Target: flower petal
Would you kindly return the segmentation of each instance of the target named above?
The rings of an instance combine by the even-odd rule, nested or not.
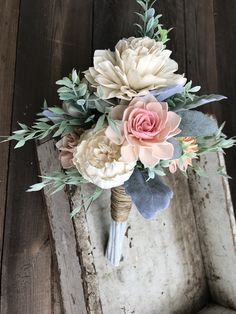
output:
[[[140,147],[139,154],[139,158],[141,162],[142,162],[145,167],[151,167],[151,168],[155,166],[155,165],[159,163],[160,159],[157,158],[153,156],[152,151],[152,147]]]
[[[152,152],[153,156],[160,159],[167,160],[172,159],[174,152],[174,148],[172,144],[167,142],[162,142],[164,143],[158,143],[152,146]]]

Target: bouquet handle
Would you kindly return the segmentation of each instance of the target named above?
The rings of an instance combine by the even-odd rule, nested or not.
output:
[[[110,226],[109,237],[108,243],[106,251],[106,256],[113,266],[119,266],[122,254],[122,247],[127,225],[127,222],[132,205],[132,201],[130,197],[126,194],[124,186],[120,186],[115,188],[112,188],[111,193],[111,213],[112,221]]]

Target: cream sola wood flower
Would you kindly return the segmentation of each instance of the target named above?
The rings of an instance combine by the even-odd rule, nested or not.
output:
[[[183,75],[175,74],[178,69],[178,64],[170,58],[172,52],[166,49],[164,44],[148,37],[140,38],[129,37],[131,38],[120,40],[115,47],[115,51],[105,50],[96,50],[94,56],[94,67],[90,67],[85,73],[85,77],[96,91],[97,96],[104,99],[116,98],[129,100],[137,96],[145,95],[150,91],[157,90],[161,88],[176,85],[185,85],[186,79]]]
[[[84,132],[80,139],[80,141],[74,151],[74,155],[73,162],[80,173],[85,179],[103,189],[108,189],[119,186],[129,179],[133,172],[136,162],[124,162],[121,158],[121,147],[111,142],[105,134],[106,127],[96,131],[93,129]]]

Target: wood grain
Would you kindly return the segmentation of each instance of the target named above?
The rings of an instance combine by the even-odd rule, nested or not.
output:
[[[232,308],[236,310],[236,276],[234,269],[236,262],[236,225],[229,189],[228,180],[216,174],[216,170],[220,167],[225,167],[224,159],[221,154],[212,153],[201,157],[200,165],[204,168],[210,178],[199,177],[194,175],[189,179],[192,195],[192,199],[197,223],[201,246],[208,284],[212,298],[214,302],[228,308]]]
[[[78,245],[81,249],[81,262],[86,272],[85,280],[87,293],[92,295],[88,298],[90,310],[88,313],[101,313],[98,300],[101,300],[103,314],[115,313],[156,313],[157,309],[159,313],[197,313],[206,303],[208,295],[198,237],[190,194],[187,181],[182,175],[168,177],[168,182],[175,192],[175,196],[169,209],[161,214],[153,221],[145,221],[134,207],[129,218],[129,224],[124,242],[122,262],[119,267],[113,267],[107,260],[104,253],[107,240],[110,220],[110,191],[104,191],[102,196],[94,202],[86,213],[80,212],[75,219],[75,227]],[[73,196],[74,208],[81,201],[81,197],[78,193]],[[93,187],[87,187],[87,193],[91,192]]]
[[[186,73],[186,53],[185,30],[185,11],[184,0],[158,0],[155,5],[156,12],[163,15],[160,21],[166,29],[174,28],[169,34],[171,40],[167,42],[167,48],[173,51],[173,52],[171,57],[177,61],[179,65],[179,73]]]
[[[6,222],[3,261],[2,283],[3,313],[51,313],[51,255],[48,226],[45,219],[42,199],[39,193],[30,194],[25,192],[29,185],[37,181],[37,166],[34,149],[34,143],[25,146],[22,150],[14,150],[11,144],[9,179],[6,213]],[[36,112],[40,110],[43,99],[43,94],[47,85],[48,71],[50,64],[47,58],[49,45],[46,39],[48,21],[50,17],[50,11],[47,3],[36,1],[32,3],[28,1],[21,1],[21,12],[19,24],[16,71],[13,108],[13,129],[17,129],[17,121],[25,122],[30,125],[35,117]]]
[[[202,0],[196,1],[190,0],[185,2],[185,16],[186,38],[186,47],[187,73],[188,79],[193,81],[194,85],[199,85],[202,87],[201,92],[203,94],[219,93],[218,88],[218,82],[216,62],[215,32],[214,15],[213,0],[206,1]],[[222,123],[221,113],[224,103],[215,103],[203,107],[204,111],[212,113],[216,115],[219,123]]]
[[[13,124],[13,129],[17,128],[17,121],[25,122],[31,124],[42,105],[44,96],[50,104],[56,104],[56,87],[53,82],[71,71],[73,66],[83,68],[88,66],[91,58],[90,54],[92,42],[91,37],[87,35],[92,33],[91,27],[92,1],[34,1],[22,0],[20,16],[15,87],[14,93]],[[7,212],[3,262],[2,285],[3,312],[18,313],[50,313],[55,297],[56,290],[51,293],[51,256],[47,223],[43,214],[44,208],[40,194],[24,194],[29,185],[37,181],[37,168],[34,156],[34,145],[32,144],[19,151],[11,150]],[[40,254],[40,259],[35,259],[35,246]],[[24,260],[20,257],[24,253]],[[22,276],[26,277],[25,282]]]
[[[214,7],[215,29],[216,37],[215,35],[216,54],[218,77],[219,92],[227,96],[228,100],[224,102],[223,106],[221,108],[222,121],[226,121],[225,129],[225,133],[230,136],[235,136],[236,132],[236,113],[235,109],[236,95],[235,83],[236,71],[236,61],[235,57],[236,53],[236,22],[235,18],[236,14],[236,1],[228,1],[224,3],[219,0],[214,0]],[[227,151],[226,162],[228,171],[233,180],[230,180],[231,189],[234,206],[236,209],[236,196],[235,192],[236,188],[236,169],[235,165],[236,155],[236,149],[235,147]]]
[[[78,257],[76,254],[77,252],[75,237],[72,220],[70,218],[70,204],[67,196],[64,191],[62,191],[52,196],[50,188],[45,188],[44,194],[51,231],[53,246],[55,250],[56,260],[58,267],[59,282],[61,290],[63,310],[64,314],[79,313],[83,314],[87,313],[83,290],[81,270]],[[50,141],[37,147],[41,175],[45,175],[49,173],[52,173],[60,168],[60,163],[58,159],[58,153],[56,147],[54,146],[54,142]]]
[[[212,304],[208,306],[198,313],[199,314],[235,314],[236,312],[236,311],[228,309],[227,308]]]
[[[92,50],[99,48],[112,48],[120,38],[133,35],[133,24],[136,18],[133,12],[139,9],[134,0],[99,0],[57,1],[1,0],[0,8],[0,135],[9,135],[11,127],[12,105],[13,101],[13,130],[17,127],[17,120],[31,124],[34,119],[34,115],[40,108],[45,97],[50,105],[58,103],[54,81],[71,71],[72,67],[84,70],[91,64]],[[24,193],[25,189],[37,180],[36,164],[33,145],[29,145],[19,153],[11,149],[10,162],[8,158],[9,147],[7,143],[0,147],[0,252],[3,238],[6,197],[8,198],[4,240],[2,278],[2,303],[1,308],[3,313],[46,313],[50,312],[61,313],[60,298],[56,284],[57,280],[50,250],[47,224],[45,220],[41,196],[34,194],[29,195]],[[226,133],[232,136],[236,134],[235,114],[234,105],[236,100],[235,83],[235,58],[236,48],[235,44],[236,34],[235,22],[236,6],[234,1],[230,0],[225,3],[219,0],[160,0],[155,4],[156,10],[164,15],[162,21],[168,27],[176,27],[171,33],[172,41],[167,44],[168,48],[173,49],[173,56],[179,63],[180,73],[186,72],[189,78],[202,85],[204,92],[217,92],[229,96],[229,100],[220,105],[214,104],[206,109],[216,113],[220,122],[226,120]],[[236,171],[235,165],[236,151],[234,148],[227,152],[226,160],[229,174],[235,178],[230,181],[232,192],[236,189]],[[236,196],[233,192],[234,205],[236,205]],[[16,50],[17,48],[17,65],[15,70]],[[17,43],[18,19],[19,23],[18,44]],[[8,171],[9,175],[8,194],[7,189]]]
[[[10,136],[11,123],[12,107],[15,72],[16,51],[17,35],[18,28],[19,8],[20,1],[6,0],[0,1],[0,34],[1,32],[0,40],[0,141],[4,139],[1,136]],[[7,191],[7,183],[9,152],[9,143],[1,144],[0,155],[0,228],[0,265],[1,265],[3,237],[5,213],[5,207]]]
[[[94,19],[93,42],[93,50],[107,48],[114,49],[115,44],[122,38],[133,36],[134,34],[134,28],[133,24],[137,19],[134,12],[138,10],[139,8],[135,1],[117,0],[94,0]]]

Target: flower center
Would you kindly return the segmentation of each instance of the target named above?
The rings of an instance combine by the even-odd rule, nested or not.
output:
[[[94,167],[99,168],[103,168],[106,162],[107,163],[111,163],[115,160],[118,160],[120,157],[120,148],[119,146],[112,143],[105,137],[100,137],[102,138],[96,138],[96,144],[94,139],[93,144],[92,146],[91,144],[91,149],[89,152],[90,157],[91,155],[90,162]]]
[[[159,131],[160,118],[159,117],[157,113],[149,110],[137,108],[132,111],[129,121],[128,128],[129,133],[133,134],[136,138],[141,139],[151,139],[157,135]]]

